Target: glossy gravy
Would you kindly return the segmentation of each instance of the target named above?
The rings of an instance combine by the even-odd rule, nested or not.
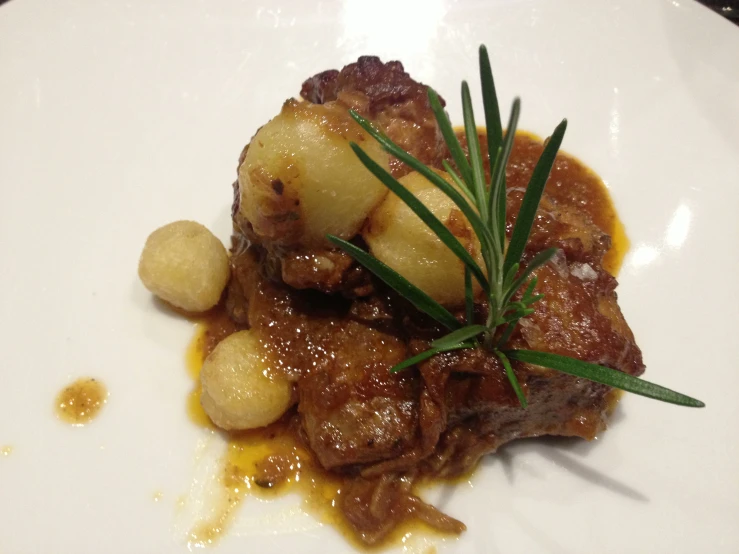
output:
[[[333,525],[350,543],[361,550],[376,549],[359,543],[344,522],[337,505],[342,485],[341,477],[322,469],[300,439],[294,423],[296,419],[293,410],[279,421],[263,429],[230,434],[219,483],[224,489],[224,500],[211,518],[198,524],[190,533],[190,545],[203,546],[213,544],[224,533],[242,501],[248,496],[271,498],[289,492],[297,492],[302,496],[305,509],[322,522]],[[612,245],[604,260],[603,267],[612,274],[617,275],[629,243],[605,185],[596,174],[572,156],[559,154],[546,191],[559,203],[570,204],[574,202],[591,216],[594,223],[611,236]],[[222,339],[238,329],[223,310],[215,310],[200,320],[186,355],[187,370],[193,381],[193,389],[187,400],[187,412],[190,420],[198,426],[215,429],[200,404],[200,388],[199,375],[204,359]],[[542,142],[533,135],[521,132],[517,134],[511,157],[511,164],[535,164],[542,150]],[[415,519],[402,524],[378,548],[406,542],[412,534],[442,535]],[[469,479],[468,475],[454,481]],[[614,395],[614,405],[620,395]]]
[[[54,405],[55,414],[61,420],[75,426],[82,426],[93,420],[98,414],[107,400],[108,393],[105,387],[100,381],[93,378],[81,378],[66,387],[57,395]]]

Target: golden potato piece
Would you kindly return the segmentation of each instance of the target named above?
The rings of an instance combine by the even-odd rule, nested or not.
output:
[[[350,141],[357,142],[376,162],[388,169],[388,156],[381,148],[350,116],[345,107],[333,104],[318,105],[290,100],[283,107],[281,113],[260,129],[251,142],[239,170],[240,214],[252,225],[254,233],[264,242],[288,246],[321,247],[330,245],[324,237],[329,233],[348,239],[357,233],[371,210],[385,197],[387,190],[362,164],[350,147]]]
[[[190,312],[204,312],[217,304],[228,281],[230,274],[228,254],[222,243],[205,227],[193,221],[178,221],[166,225],[156,230],[148,237],[139,261],[139,277],[147,289],[160,298],[177,307]]]
[[[240,331],[221,341],[206,359],[200,375],[202,388],[201,403],[206,413],[218,427],[228,430],[247,430],[265,426],[279,419],[292,404],[292,385],[284,376],[270,375],[271,361],[263,346],[251,331]]]
[[[391,193],[372,214],[362,233],[374,256],[392,268],[440,303],[449,306],[464,304],[464,265],[459,259],[410,208],[395,195]],[[398,180],[412,193],[441,221],[445,224],[475,258],[480,259],[479,244],[469,223],[450,198],[417,172],[412,172]],[[449,174],[437,172],[450,182]]]

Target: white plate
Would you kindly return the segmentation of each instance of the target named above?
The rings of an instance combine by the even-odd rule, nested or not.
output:
[[[471,483],[437,493],[445,510],[467,523],[470,530],[458,540],[417,539],[407,550],[436,543],[441,551],[525,553],[739,552],[738,375],[737,219],[739,174],[739,29],[699,5],[684,1],[532,1],[462,2],[426,0],[415,6],[394,0],[283,3],[278,7],[228,0],[218,2],[14,0],[0,7],[0,384],[0,446],[12,445],[13,453],[0,459],[0,549],[4,553],[184,552],[187,547],[187,512],[199,508],[200,481],[221,444],[186,420],[184,400],[191,386],[182,363],[192,324],[158,310],[135,276],[140,248],[151,229],[174,219],[196,219],[228,239],[231,185],[241,147],[309,75],[370,53],[403,61],[413,77],[433,85],[448,99],[453,117],[460,121],[458,86],[463,76],[477,84],[476,47],[484,41],[491,52],[502,102],[508,104],[515,92],[523,97],[522,127],[546,135],[563,115],[571,121],[563,147],[593,167],[609,185],[633,245],[621,275],[620,302],[645,354],[647,378],[705,400],[706,410],[690,410],[627,396],[611,429],[595,443],[528,440],[488,458]],[[275,551],[328,552],[350,549],[334,530],[301,513],[297,497],[270,504],[248,499],[217,553]],[[54,419],[51,403],[57,391],[76,376],[101,377],[111,394],[99,419],[85,428],[71,428]]]

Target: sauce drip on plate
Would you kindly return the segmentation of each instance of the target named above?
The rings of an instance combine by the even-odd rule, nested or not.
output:
[[[107,400],[108,393],[105,387],[99,380],[92,378],[81,378],[66,387],[57,395],[54,406],[56,415],[60,420],[76,426],[80,426],[90,422],[96,417]]]

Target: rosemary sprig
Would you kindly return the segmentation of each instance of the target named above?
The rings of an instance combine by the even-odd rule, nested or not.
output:
[[[484,176],[483,160],[468,83],[462,82],[462,100],[465,132],[468,145],[468,157],[464,152],[435,91],[428,89],[429,102],[456,167],[442,162],[456,188],[434,171],[395,144],[368,121],[352,110],[351,115],[386,151],[417,171],[448,196],[463,213],[479,239],[484,268],[480,267],[452,233],[409,191],[353,142],[351,146],[364,165],[411,209],[463,263],[465,268],[465,325],[461,324],[449,311],[399,274],[357,246],[331,235],[328,239],[344,250],[417,308],[450,330],[448,334],[432,342],[429,349],[393,367],[392,372],[401,371],[443,352],[483,347],[499,359],[522,407],[527,407],[526,396],[517,378],[511,361],[537,365],[669,403],[693,407],[704,407],[703,402],[616,370],[564,356],[542,352],[504,349],[520,320],[534,312],[532,306],[544,296],[535,293],[537,278],[531,274],[554,257],[556,249],[552,248],[539,252],[523,266],[522,258],[545,186],[566,130],[566,119],[558,125],[547,142],[529,181],[507,248],[505,235],[506,207],[505,171],[512,148],[520,111],[520,100],[515,98],[505,134],[502,129],[498,102],[489,58],[485,46],[480,46],[479,58],[488,148],[487,155],[491,163],[491,181],[487,183]],[[473,276],[480,285],[488,306],[488,316],[484,325],[474,322]],[[523,289],[519,299],[512,300]]]

